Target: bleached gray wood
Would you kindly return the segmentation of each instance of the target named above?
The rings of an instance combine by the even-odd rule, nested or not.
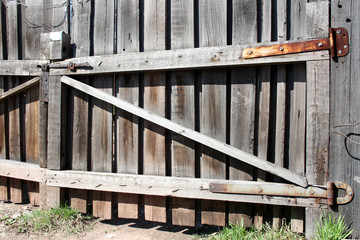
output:
[[[330,109],[330,61],[322,61],[316,62],[308,61],[306,64],[307,78],[306,103],[307,107],[306,120],[306,175],[310,184],[324,184],[328,181],[329,149]],[[328,36],[329,20],[329,5],[327,1],[315,1],[306,4],[306,12],[308,25],[307,28],[307,38],[319,38]],[[322,214],[320,210],[305,208],[305,230],[307,238],[313,237],[314,233],[314,225],[317,223],[319,215]]]
[[[200,132],[223,142],[226,142],[226,73],[225,69],[215,69],[202,71],[201,78],[200,111]],[[212,46],[221,46],[226,45],[226,20],[227,10],[226,1],[203,0],[199,2],[199,44],[201,47]],[[226,177],[226,156],[213,149],[202,146],[201,150],[200,169],[200,178],[207,178],[222,179]],[[207,201],[201,201],[201,220],[202,224],[206,224],[222,226],[226,224],[225,206],[225,202]]]
[[[249,153],[254,153],[254,134],[256,86],[256,67],[250,67],[248,68],[236,68],[232,69],[231,76],[230,129],[230,144]],[[233,26],[232,45],[236,44],[253,43],[257,42],[257,15],[252,13],[257,12],[257,2],[252,0],[244,1],[233,1],[233,11],[232,22]],[[229,222],[236,223],[243,223],[245,227],[250,227],[253,223],[253,206],[245,203],[229,203]],[[253,180],[253,167],[245,163],[241,163],[235,159],[230,159],[229,170],[229,178],[235,180]]]
[[[171,72],[171,120],[192,129],[195,129],[195,81],[194,72],[189,71],[185,72]],[[171,3],[171,49],[188,48],[194,47],[194,4],[193,0],[179,1],[173,0]],[[171,153],[171,170],[172,176],[179,177],[195,177],[195,142],[176,134],[171,134]],[[173,198],[171,203],[172,211],[172,224],[176,225],[195,226],[195,200],[177,198]]]
[[[154,114],[148,111],[116,98],[108,94],[87,85],[65,76],[62,76],[61,82],[73,87],[101,100],[114,105],[119,108],[132,113],[144,119],[181,135],[189,138],[204,145],[217,150],[232,157],[278,176],[304,187],[308,185],[306,178],[286,169],[269,162],[262,160],[257,157],[213,138],[206,135],[184,127],[165,118]]]
[[[269,131],[270,105],[270,83],[271,79],[270,72],[270,66],[263,66],[259,69],[258,76],[257,88],[258,104],[259,104],[258,109],[259,113],[257,119],[258,119],[257,140],[257,156],[263,159],[267,160],[268,153]],[[267,42],[271,41],[271,28],[272,20],[271,15],[272,1],[261,1],[261,23],[261,34],[260,38],[261,42]],[[264,220],[264,205],[255,205],[254,227],[261,230]],[[266,181],[266,173],[261,170],[257,170],[257,181]]]
[[[91,170],[94,171],[112,172],[112,140],[113,142],[112,133],[112,112],[113,110],[111,105],[100,101],[97,99],[93,99],[90,108],[92,109],[91,136]],[[94,1],[94,35],[93,39],[94,49],[94,55],[110,54],[114,54],[114,30],[115,18],[114,14],[115,8],[115,2],[110,0]],[[112,219],[112,194],[98,191],[93,191],[93,215],[105,219]],[[108,94],[112,94],[113,90],[113,76],[106,76],[102,77],[94,77],[92,85],[96,88]]]
[[[327,199],[301,198],[283,197],[269,196],[251,195],[231,194],[213,193],[209,191],[209,183],[230,184],[242,184],[245,186],[253,185],[257,186],[260,183],[243,181],[236,181],[213,179],[200,179],[157,176],[129,174],[94,172],[68,171],[53,171],[51,170],[46,172],[46,178],[49,185],[52,186],[92,190],[96,189],[100,191],[118,192],[162,196],[186,198],[229,201],[238,202],[258,203],[267,204],[291,206],[325,207]],[[276,183],[269,183],[263,182],[260,184],[272,185],[276,187]]]
[[[330,113],[330,126],[346,123],[354,123],[360,120],[359,111],[359,95],[357,91],[359,88],[359,56],[357,48],[360,44],[359,31],[360,8],[359,1],[354,0],[350,1],[341,0],[339,1],[331,1],[331,26],[336,27],[344,27],[348,29],[350,34],[350,54],[343,58],[336,60],[331,60],[331,64]],[[329,180],[337,179],[347,182],[353,187],[355,192],[360,192],[359,176],[360,176],[359,146],[354,145],[340,136],[333,133],[330,136],[329,159]],[[345,216],[345,222],[350,225],[354,229],[353,238],[360,236],[360,212],[359,212],[360,198],[357,194],[351,204],[352,205],[340,206],[338,210]],[[346,128],[342,129],[346,134],[350,134],[353,140],[358,141],[359,127],[354,128]]]
[[[42,73],[41,67],[37,67],[42,65],[43,64],[48,63],[48,61],[44,60],[0,60],[0,75],[7,76],[5,75],[12,76],[40,76]]]
[[[41,167],[37,164],[33,163],[28,163],[10,160],[5,159],[1,158],[0,161],[0,176],[5,176],[18,179],[37,182],[45,182],[45,177],[46,169],[40,168]]]
[[[286,108],[286,65],[279,65],[277,68],[276,91],[276,109],[275,138],[274,149],[275,147],[274,156],[274,163],[280,166],[284,166],[285,148],[285,144]],[[287,0],[278,0],[277,3],[277,14],[276,18],[277,26],[277,41],[285,41],[287,38]],[[282,209],[278,206],[273,206],[273,222],[272,226],[274,230],[279,230],[281,225],[281,213]],[[281,181],[281,179],[275,177],[275,181]]]
[[[306,123],[306,98],[303,96],[306,96],[306,67],[304,63],[294,65],[288,82],[289,92],[290,92],[289,107],[289,145],[289,169],[295,171],[299,174],[305,174],[305,145]],[[306,39],[307,30],[306,15],[306,2],[301,0],[296,0],[290,3],[290,39],[295,40],[302,40]],[[300,208],[291,208],[291,230],[295,232],[304,232],[304,209]]]
[[[122,173],[130,173],[134,174],[138,173],[139,167],[139,141],[143,141],[139,137],[139,121],[138,117],[122,110],[116,109],[116,139],[115,143],[116,149],[117,172]],[[139,1],[128,0],[124,1],[118,1],[117,17],[117,53],[125,53],[138,52],[140,48],[139,27],[139,20],[140,16],[139,9]],[[139,107],[139,74],[136,73],[132,74],[122,74],[116,76],[115,90],[117,97],[133,104]],[[131,194],[117,193],[118,218],[138,219],[139,195]]]
[[[71,109],[70,116],[72,122],[71,151],[71,170],[88,170],[88,161],[89,157],[88,154],[89,142],[88,144],[89,131],[88,127],[89,121],[89,99],[88,95],[74,89],[69,91],[70,96],[69,109]],[[89,32],[91,31],[91,1],[73,1],[73,10],[71,38],[73,43],[75,46],[75,50],[74,55],[77,57],[84,57],[90,55],[90,43],[91,41]],[[88,192],[84,190],[76,190],[70,189],[69,192],[70,204],[72,208],[78,210],[79,212],[86,213],[88,204],[87,202]],[[89,83],[89,79],[85,76],[80,79],[84,83]]]
[[[17,94],[39,83],[40,77],[36,77],[32,79],[27,81],[26,82],[15,87],[1,94],[0,95],[0,101]]]
[[[240,45],[216,47],[203,47],[191,49],[181,49],[161,51],[153,51],[137,53],[127,53],[114,55],[85,57],[71,59],[59,63],[88,63],[90,67],[79,68],[74,72],[67,69],[50,69],[52,75],[70,75],[93,74],[116,73],[147,71],[159,71],[170,70],[193,69],[205,68],[242,66],[267,65],[283,63],[292,63],[308,61],[325,60],[329,60],[329,50],[322,51],[302,53],[260,58],[246,59],[240,58],[243,48],[248,46]],[[11,65],[3,65],[0,60],[0,67],[4,66],[8,70]],[[6,75],[1,68],[0,69],[0,74]],[[21,69],[17,74],[24,74]]]
[[[145,120],[144,125],[143,155],[146,156],[143,160],[143,170],[144,174],[159,175],[166,175],[166,162],[165,129],[146,121]],[[149,0],[144,2],[144,51],[164,50],[166,45],[165,31],[166,25],[166,0]],[[145,73],[144,78],[144,109],[155,112],[161,116],[165,117],[165,100],[166,96],[165,87],[165,72],[157,73]],[[145,196],[144,200],[145,210],[145,219],[151,221],[166,222],[166,198],[162,198],[149,196]]]

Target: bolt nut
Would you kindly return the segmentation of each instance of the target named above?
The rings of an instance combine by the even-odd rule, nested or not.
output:
[[[344,45],[344,49],[347,49],[348,46],[346,45]]]
[[[354,194],[351,192],[350,191],[348,195],[351,196]]]
[[[341,54],[342,52],[342,50],[339,50],[338,53]]]
[[[337,30],[336,33],[339,34],[341,33],[341,30]]]
[[[322,41],[321,43],[320,41],[318,44],[319,47],[322,47],[323,45]]]
[[[248,53],[250,55],[254,52],[250,50]]]
[[[282,47],[279,48],[280,51],[284,51],[284,48]]]

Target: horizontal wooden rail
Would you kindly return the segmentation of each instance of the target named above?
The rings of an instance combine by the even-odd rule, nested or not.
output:
[[[68,75],[91,74],[117,73],[124,72],[153,71],[192,69],[216,67],[237,67],[253,65],[278,64],[282,64],[309,61],[322,60],[329,60],[329,51],[323,51],[302,53],[252,59],[242,59],[241,56],[242,49],[247,46],[232,45],[234,46],[216,47],[209,47],[160,51],[153,51],[137,53],[127,53],[114,55],[83,57],[71,59],[59,63],[59,67],[70,63],[90,65],[86,67],[80,67],[72,71],[67,68],[50,68],[50,75]]]
[[[43,182],[45,181],[44,176],[44,174],[46,170],[39,167],[39,165],[30,163],[25,163],[23,162],[0,159],[0,176],[2,176],[31,181],[39,182]]]
[[[291,206],[306,207],[326,207],[326,199],[322,198],[309,198],[297,197],[275,196],[269,196],[245,194],[232,194],[214,193],[209,190],[211,184],[231,184],[242,185],[247,189],[252,188],[257,189],[260,185],[266,188],[288,187],[311,191],[312,187],[304,188],[278,183],[241,181],[213,179],[187,178],[144,175],[109,173],[78,171],[63,171],[43,169],[34,164],[8,160],[0,159],[0,176],[39,182],[46,182],[47,186],[77,189],[126,193],[185,198],[229,201]],[[326,191],[318,188],[317,187],[316,191]]]
[[[0,94],[0,101],[6,98],[17,94],[39,83],[40,79],[40,77],[36,77],[26,82],[11,89],[2,94]]]
[[[49,61],[45,60],[0,60],[0,76],[38,76],[42,75],[42,68],[37,66],[41,66],[43,64],[49,63]]]
[[[188,138],[227,155],[263,170],[278,176],[291,182],[304,187],[308,186],[306,178],[280,166],[274,164],[261,159],[253,155],[241,150],[203,134],[190,129],[167,119],[154,114],[141,108],[122,100],[112,96],[102,91],[68,77],[64,76],[61,79],[62,82],[74,88],[115,106],[119,108],[151,122]]]

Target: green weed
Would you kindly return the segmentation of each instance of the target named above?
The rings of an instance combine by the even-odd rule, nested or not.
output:
[[[91,224],[92,216],[85,216],[67,206],[63,206],[44,210],[35,210],[31,212],[23,214],[16,219],[17,226],[20,233],[30,232],[37,233],[48,232],[56,230],[59,230],[74,234],[79,234],[86,230],[92,228],[92,222]]]
[[[339,240],[344,239],[350,236],[353,231],[350,228],[345,222],[344,220],[344,216],[340,214],[338,218],[337,218],[330,214],[323,214],[320,218],[315,227],[315,239],[318,240]]]

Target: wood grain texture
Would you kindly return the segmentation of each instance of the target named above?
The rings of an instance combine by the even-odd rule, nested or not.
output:
[[[7,140],[5,134],[5,126],[6,128],[5,119],[5,115],[6,113],[5,108],[5,104],[2,102],[0,102],[0,157],[4,159],[5,159],[7,154],[6,151],[6,142]],[[4,177],[0,177],[0,201],[7,201],[9,200],[8,191],[8,179]],[[4,86],[4,77],[0,75],[0,94],[1,94],[5,91]],[[0,19],[2,19],[3,15],[3,11],[5,6],[1,2],[0,7]],[[0,59],[3,59],[4,50],[3,47],[1,47],[0,50]],[[5,41],[1,35],[0,38],[0,46],[2,46],[3,46],[3,44]],[[0,24],[0,32],[2,32],[2,24]]]
[[[26,162],[35,163],[40,164],[39,146],[40,142],[39,135],[39,106],[40,108],[39,99],[39,86],[34,86],[26,91],[25,100],[25,142]],[[26,0],[25,4],[30,6],[25,8],[24,9],[25,26],[23,26],[24,48],[24,60],[39,59],[40,53],[40,34],[45,30],[41,27],[33,27],[33,25],[43,21],[43,11],[38,9],[43,7],[44,1]],[[33,205],[39,205],[40,201],[39,191],[39,187],[38,183],[32,182],[26,182],[27,185],[30,203]]]
[[[307,179],[285,168],[276,165],[270,162],[261,159],[255,156],[209,136],[191,129],[187,128],[168,119],[157,115],[151,112],[135,106],[132,104],[117,98],[109,94],[103,92],[95,88],[75,80],[66,76],[62,76],[61,82],[75,88],[101,100],[133,114],[157,125],[177,133],[212,149],[215,149],[220,152],[238,160],[249,164],[263,170],[283,178],[291,182],[304,187],[308,186]]]
[[[325,185],[328,179],[329,165],[329,160],[330,112],[330,61],[323,61],[317,62],[309,61],[306,63],[307,79],[307,85],[306,94],[307,96],[306,105],[306,175],[310,184],[317,185]],[[308,25],[307,28],[307,38],[320,38],[328,36],[329,20],[329,4],[325,1],[317,1],[315,2],[310,2],[306,4],[306,12]],[[305,230],[307,238],[314,236],[314,227],[321,212],[320,210],[305,208]]]
[[[350,34],[350,54],[343,58],[336,60],[331,60],[330,107],[330,126],[347,123],[354,123],[359,121],[359,97],[356,92],[359,87],[359,57],[357,47],[360,42],[359,30],[360,8],[359,1],[342,1],[331,1],[331,26],[336,27],[341,26],[347,28]],[[353,144],[341,137],[332,133],[330,136],[329,159],[329,180],[340,180],[348,183],[353,187],[355,192],[360,192],[359,178],[360,174],[359,147]],[[360,200],[359,196],[355,196],[354,200],[350,205],[340,206],[338,210],[345,215],[345,221],[354,228],[353,237],[360,237],[360,215],[358,207]],[[358,141],[359,127],[355,128],[344,128],[343,131],[350,136],[353,140]]]
[[[195,128],[195,81],[194,72],[171,72],[171,120],[194,130]],[[186,48],[194,47],[194,4],[193,0],[181,1],[172,0],[171,5],[171,49]],[[172,176],[181,177],[195,177],[195,143],[192,141],[172,132],[171,139],[171,170]],[[172,212],[172,224],[176,225],[195,226],[195,200],[176,198],[172,198],[171,202]]]
[[[92,112],[91,135],[91,171],[112,172],[112,139],[112,130],[113,126],[112,119],[112,113],[113,109],[111,105],[93,98],[91,108]],[[94,55],[114,54],[114,1],[101,0],[103,1],[96,1],[94,7]],[[93,191],[93,216],[105,219],[112,219],[112,193]],[[113,94],[113,76],[104,76],[102,77],[94,77],[92,85],[96,88],[111,95]]]
[[[276,95],[275,130],[274,156],[274,163],[280,166],[284,166],[285,140],[286,113],[286,66],[284,65],[277,66],[275,89],[276,87]],[[287,40],[287,2],[288,1],[284,0],[277,1],[276,9],[277,13],[276,17],[277,29],[277,33],[276,37],[278,41],[283,41]],[[273,213],[272,226],[274,230],[279,230],[281,226],[282,212],[282,208],[278,206],[273,206]],[[274,181],[281,181],[281,178],[275,177]]]
[[[144,163],[143,161],[144,174],[157,175],[165,175],[166,171],[165,154],[166,154],[165,139],[165,129],[164,129],[146,121],[144,123]],[[144,2],[144,51],[157,50],[165,50],[165,19],[165,0],[153,0]],[[144,78],[144,108],[161,116],[165,116],[165,73],[145,73]],[[160,197],[145,196],[144,200],[145,210],[145,219],[147,220],[161,222],[166,222],[166,198]]]
[[[69,109],[71,109],[70,116],[72,122],[71,127],[72,125],[71,164],[71,168],[74,170],[88,170],[88,151],[89,145],[88,141],[89,133],[88,128],[89,120],[89,99],[88,95],[77,90],[71,89],[70,92],[70,96]],[[72,40],[76,47],[75,56],[79,57],[90,56],[90,29],[91,1],[85,1],[79,2],[77,1],[73,3],[73,11],[71,36]],[[74,190],[70,189],[69,191],[70,203],[71,207],[83,213],[87,213],[87,204],[88,192],[84,190]],[[81,80],[88,85],[89,81],[88,77],[82,77]]]
[[[257,91],[258,105],[258,112],[257,147],[257,156],[263,159],[268,160],[268,149],[269,129],[270,107],[270,88],[271,74],[269,66],[263,66],[259,69],[258,76]],[[261,1],[261,39],[260,37],[261,42],[267,42],[271,41],[271,25],[272,21],[271,14],[272,1]],[[256,205],[255,208],[254,226],[258,229],[261,229],[264,222],[264,205]],[[257,181],[266,181],[266,173],[262,170],[258,170],[257,175]]]
[[[20,136],[20,96],[14,96],[8,101],[9,123],[9,159],[21,161]],[[19,43],[18,28],[18,12],[17,3],[14,1],[10,2],[6,2],[6,19],[7,39],[8,59],[13,60],[19,59],[20,55],[18,43]],[[22,203],[23,198],[22,185],[22,181],[15,179],[10,179],[10,196],[11,202],[18,203]],[[8,88],[10,89],[20,84],[19,79],[15,77],[11,77],[13,78],[8,79]]]
[[[116,150],[117,172],[122,173],[138,173],[139,165],[139,121],[138,117],[122,110],[116,108]],[[118,29],[117,34],[117,53],[125,53],[138,52],[140,48],[139,27],[139,20],[140,14],[138,1],[126,0],[128,1],[118,1],[117,14],[118,17],[117,24]],[[115,90],[118,98],[122,99],[139,107],[139,74],[123,74],[116,76]],[[138,219],[138,210],[139,196],[134,194],[123,194],[119,193],[117,201],[118,207],[118,217],[123,218]]]
[[[288,80],[289,106],[289,131],[288,135],[289,147],[288,153],[289,165],[289,169],[299,174],[305,174],[305,150],[306,118],[306,93],[306,68],[305,64],[295,64],[290,75]],[[307,28],[306,17],[306,1],[296,0],[290,3],[290,40],[301,40],[306,39]],[[304,209],[300,208],[291,208],[291,230],[295,232],[304,232]]]
[[[217,70],[208,70],[202,72],[201,81],[200,113],[200,132],[224,142],[226,141],[226,72],[222,69]],[[208,46],[217,46],[226,45],[226,1],[207,1],[203,0],[199,2],[199,43],[201,47]],[[202,152],[200,166],[200,177],[205,178],[224,179],[226,176],[226,156],[212,149],[202,146]],[[202,224],[216,225],[221,226],[225,225],[225,202],[215,201],[201,201],[201,220]]]
[[[233,68],[231,74],[231,91],[230,114],[230,145],[231,145],[250,153],[254,153],[254,131],[255,115],[256,67],[249,68]],[[257,16],[252,13],[257,11],[257,3],[250,0],[248,1],[233,1],[233,10],[232,23],[233,29],[232,40],[232,44],[236,44],[253,43],[257,42]],[[250,227],[253,222],[253,206],[245,203],[229,203],[229,222],[236,223],[243,223],[245,227]],[[253,166],[239,162],[230,158],[229,175],[229,179],[236,180],[253,180]]]

